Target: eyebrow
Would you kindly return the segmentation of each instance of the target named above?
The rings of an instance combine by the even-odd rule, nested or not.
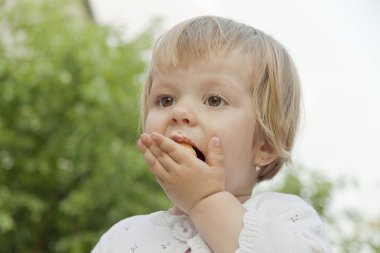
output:
[[[178,86],[173,82],[169,82],[164,80],[164,81],[159,82],[157,81],[155,82],[153,81],[149,90],[148,97],[152,96],[152,93],[154,96],[155,91],[159,90],[159,92],[161,92],[160,90],[173,90],[173,88],[176,92],[178,90]]]
[[[219,86],[233,89],[237,87],[241,87],[241,84],[235,80],[230,79],[225,77],[220,77],[220,75],[216,75],[203,80],[204,83],[216,86]]]
[[[199,80],[201,84],[202,87],[206,85],[208,85],[211,87],[221,87],[230,90],[235,90],[235,88],[242,88],[242,84],[239,82],[234,78],[229,78],[230,75],[223,75],[222,77],[220,73],[211,73],[211,74]],[[179,82],[177,78],[172,78],[167,76],[163,76],[160,78],[154,78],[150,90],[151,92],[154,87],[157,89],[157,88],[161,88],[165,89],[165,88],[178,90],[179,89],[177,83]]]

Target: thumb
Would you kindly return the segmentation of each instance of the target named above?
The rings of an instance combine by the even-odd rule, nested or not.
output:
[[[217,137],[212,137],[209,144],[209,150],[206,162],[210,167],[214,167],[223,168],[224,166],[224,154],[222,148],[221,142],[219,138]]]

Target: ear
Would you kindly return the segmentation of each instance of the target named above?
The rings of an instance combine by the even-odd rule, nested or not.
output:
[[[278,157],[277,153],[273,150],[273,148],[269,143],[267,140],[260,140],[257,146],[257,151],[255,152],[254,163],[260,166],[264,166],[267,165],[273,161]]]

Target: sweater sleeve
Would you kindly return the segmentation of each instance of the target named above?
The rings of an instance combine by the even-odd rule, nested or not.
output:
[[[331,253],[330,246],[325,234],[321,220],[314,209],[304,201],[298,197],[293,195],[278,193],[269,192],[256,195],[244,204],[247,210],[244,217],[244,225],[239,238],[239,248],[235,253],[251,253],[258,252],[275,253],[279,252],[288,253]]]

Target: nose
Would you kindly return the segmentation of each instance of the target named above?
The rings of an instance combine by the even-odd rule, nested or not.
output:
[[[189,105],[181,104],[177,103],[174,107],[172,112],[171,121],[172,124],[176,124],[192,126],[196,125],[198,120],[193,108],[192,109]]]

